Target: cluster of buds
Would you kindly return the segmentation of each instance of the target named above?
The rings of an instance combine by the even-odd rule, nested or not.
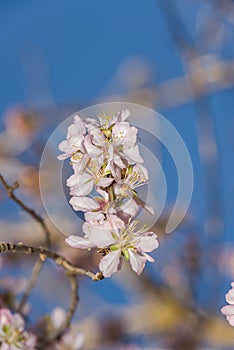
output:
[[[25,324],[24,320],[20,314],[16,313],[12,314],[10,310],[6,308],[1,308],[0,311],[0,349],[5,350],[18,350],[16,349],[32,350],[36,349],[36,336],[33,334],[24,330]]]
[[[85,221],[83,225],[84,237],[72,235],[65,239],[67,244],[75,248],[88,249],[95,247],[103,256],[100,262],[99,267],[104,277],[109,277],[120,268],[123,259],[129,261],[133,270],[139,275],[144,268],[146,261],[154,262],[154,258],[147,254],[157,248],[159,244],[155,233],[149,231],[147,227],[137,228],[139,222],[134,220],[141,206],[153,215],[153,209],[140,199],[136,189],[140,186],[148,183],[148,171],[142,164],[144,161],[140,154],[137,139],[138,130],[126,121],[130,114],[129,110],[122,110],[113,115],[109,116],[103,114],[99,116],[99,123],[96,119],[88,118],[82,120],[77,114],[74,118],[74,122],[68,127],[66,140],[60,142],[59,149],[64,153],[57,157],[61,160],[69,158],[74,172],[67,180],[67,185],[70,189],[70,203],[74,210],[84,212]]]

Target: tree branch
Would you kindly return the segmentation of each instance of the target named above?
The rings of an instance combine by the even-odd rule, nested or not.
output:
[[[0,180],[5,188],[7,192],[9,198],[11,198],[18,206],[32,217],[36,222],[40,224],[45,235],[45,244],[48,249],[51,247],[51,242],[50,233],[44,219],[34,210],[29,207],[21,200],[16,196],[14,192],[19,186],[20,185],[16,182],[11,186],[8,184],[4,177],[0,174]],[[21,313],[36,282],[43,266],[43,262],[40,257],[39,259],[35,265],[28,285],[17,308],[17,311]]]
[[[100,271],[96,273],[96,274],[92,272],[75,266],[62,256],[45,248],[41,247],[34,247],[25,245],[22,243],[0,242],[0,253],[7,252],[21,252],[27,254],[35,254],[39,255],[43,262],[44,261],[48,258],[53,260],[55,264],[62,267],[69,273],[73,275],[84,275],[89,277],[94,281],[102,280],[103,276],[101,272]]]
[[[15,182],[11,187],[0,173],[0,180],[5,188],[7,192],[9,198],[11,198],[20,208],[26,212],[37,222],[41,225],[42,229],[45,234],[46,240],[46,247],[49,249],[51,245],[50,233],[44,219],[33,209],[32,209],[16,196],[14,192],[19,186],[18,182]]]

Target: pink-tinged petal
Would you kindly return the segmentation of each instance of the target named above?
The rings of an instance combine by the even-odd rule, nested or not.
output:
[[[21,331],[23,331],[25,324],[24,320],[20,314],[17,313],[13,315],[12,323],[13,327],[19,329]]]
[[[97,147],[91,143],[90,136],[86,136],[85,138],[84,145],[86,149],[88,155],[93,158],[98,157],[103,153],[103,149]]]
[[[67,180],[66,183],[68,187],[71,187],[77,185],[78,181],[78,175],[76,174],[71,175]]]
[[[110,184],[115,180],[112,178],[102,178],[95,184],[98,186],[105,188],[109,186],[110,186]]]
[[[77,113],[74,117],[74,123],[78,123],[83,122],[81,118]]]
[[[234,326],[234,315],[230,316],[227,316],[227,320],[231,326]]]
[[[102,272],[104,277],[109,277],[117,271],[120,262],[121,252],[120,250],[116,250],[109,253],[100,260],[99,267],[100,271]]]
[[[105,202],[106,200],[106,203],[109,199],[109,195],[107,191],[106,193],[106,191],[99,188],[97,188],[96,191],[101,195]]]
[[[4,325],[11,324],[13,319],[13,315],[11,314],[10,310],[9,310],[5,308],[1,308],[0,311],[0,326],[3,327]]]
[[[129,117],[130,113],[131,112],[127,109],[122,109],[124,110],[119,110],[121,111],[117,112],[116,117],[117,115],[117,121],[120,122],[124,121]]]
[[[121,157],[115,154],[114,157],[113,161],[114,163],[115,164],[120,168],[122,169],[127,167],[127,163],[125,159],[124,160],[120,158]]]
[[[110,171],[113,177],[116,178],[116,170],[117,166],[115,165],[113,160],[108,159],[106,169],[104,170],[109,171]]]
[[[76,136],[84,135],[85,133],[85,128],[83,123],[81,122],[77,122],[72,124],[68,127],[67,132],[67,138],[71,137],[69,136],[78,135]]]
[[[130,127],[127,132],[125,137],[124,148],[129,148],[135,145],[137,140],[137,135],[138,131],[136,127]]]
[[[224,306],[221,310],[222,313],[226,316],[230,316],[234,315],[234,306],[229,305],[225,305],[227,306]]]
[[[82,182],[74,187],[73,186],[70,190],[70,195],[75,196],[85,196],[91,193],[92,190],[94,185],[94,181],[89,180],[86,182],[82,183]]]
[[[108,214],[107,217],[107,222],[109,222],[111,229],[112,227],[114,231],[118,231],[117,230],[125,227],[125,225],[124,221],[120,219],[117,215],[113,214]]]
[[[141,163],[145,162],[144,161],[142,157],[140,156],[139,151],[138,145],[136,145],[128,149],[124,149],[123,152],[123,157],[127,159],[128,160],[130,164]]]
[[[99,127],[99,124],[97,120],[92,118],[85,118],[85,124],[87,128],[97,126],[95,127]]]
[[[83,334],[78,332],[78,333],[73,330],[70,330],[62,336],[60,343],[59,349],[69,349],[78,350],[82,347],[84,342],[84,338]],[[57,350],[57,348],[55,349]]]
[[[104,220],[105,216],[101,213],[99,212],[87,212],[83,215],[85,216],[85,221],[97,221]]]
[[[105,147],[106,139],[106,138],[102,131],[98,128],[92,127],[88,130],[90,136],[91,136],[92,143],[95,145],[103,147],[104,145]]]
[[[112,130],[112,132],[114,143],[116,146],[123,145],[124,148],[128,148],[133,146],[136,144],[137,136],[137,132],[138,132],[137,128],[133,127],[130,126],[128,122],[120,122],[115,124]]]
[[[143,255],[147,260],[148,261],[152,263],[156,261],[148,254],[144,252],[142,252]]]
[[[81,349],[82,345],[83,347],[84,341],[84,335],[81,333],[76,333],[74,336],[72,346],[73,344],[74,349],[76,350]]]
[[[72,235],[71,235],[65,239],[65,242],[70,246],[74,248],[87,249],[91,248],[95,246],[91,241],[86,238],[78,236]]]
[[[35,335],[31,333],[25,331],[23,334],[25,338],[25,344],[26,348],[24,349],[31,350],[35,350],[36,345],[37,341],[37,339]],[[12,350],[14,350],[13,348]]]
[[[147,236],[141,236],[138,241],[137,246],[137,248],[144,252],[151,252],[155,249],[158,248],[159,244],[156,233],[150,232],[149,232]]]
[[[67,153],[59,155],[57,157],[58,160],[64,160],[71,156],[70,154],[65,154]]]
[[[90,159],[87,155],[84,155],[80,160],[76,160],[75,163],[72,164],[73,169],[76,174],[79,174],[83,172]]]
[[[128,215],[132,217],[135,217],[138,211],[139,207],[136,202],[132,199],[129,199],[129,200],[120,206],[119,208],[123,213]]]
[[[75,196],[71,198],[69,202],[75,211],[82,211],[86,212],[87,211],[91,211],[99,208],[99,205],[92,199],[88,197],[77,197]]]
[[[232,288],[234,288],[234,282],[231,283]]]
[[[74,187],[78,185],[82,185],[86,183],[92,179],[92,176],[86,173],[82,174],[74,174],[72,175],[68,178],[66,183],[68,187]]]
[[[66,152],[68,147],[68,143],[67,140],[63,140],[58,146],[59,150],[63,152]]]
[[[52,312],[50,318],[54,329],[58,329],[62,326],[65,321],[66,317],[66,313],[64,309],[60,307],[56,307]]]
[[[82,135],[72,135],[68,140],[68,145],[71,151],[72,150],[74,152],[78,150],[83,150],[83,146],[84,136]]]
[[[227,302],[230,304],[234,304],[234,289],[233,289],[229,290],[229,291],[226,295],[225,297]]]
[[[92,243],[96,246],[100,248],[108,247],[114,243],[115,243],[115,239],[113,238],[112,231],[113,231],[109,223],[105,221],[101,224],[100,222],[93,222],[89,221],[91,222],[85,222],[83,225],[83,230],[84,232]]]
[[[115,124],[112,130],[112,135],[114,142],[114,143],[116,146],[123,145],[127,145],[125,146],[130,147],[132,146],[136,143],[136,139],[137,129],[134,127],[130,127],[129,123],[127,122],[120,122]]]
[[[142,256],[130,249],[128,249],[130,261],[131,266],[134,272],[136,272],[138,276],[139,275],[141,274],[145,266],[146,260],[147,259],[143,256]]]

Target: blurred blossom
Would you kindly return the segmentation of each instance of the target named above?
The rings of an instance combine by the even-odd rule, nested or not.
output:
[[[26,278],[16,278],[9,276],[5,276],[7,277],[2,277],[0,280],[0,289],[7,290],[8,290],[14,293],[15,294],[21,293],[27,286],[28,282]]]
[[[48,347],[47,346],[46,350],[78,350],[82,348],[84,342],[84,338],[83,334],[78,331],[73,327],[71,327],[64,333],[60,339],[52,344]],[[51,330],[55,331],[60,329],[63,325],[66,319],[66,313],[63,308],[59,307],[56,307],[52,312],[49,321],[51,329]]]
[[[166,265],[162,270],[162,277],[166,284],[167,284],[172,287],[175,287],[179,285],[182,281],[181,271],[179,270],[178,266],[170,265]]]
[[[0,311],[0,342],[2,350],[15,350],[19,349],[30,350],[34,350],[36,346],[36,339],[35,335],[24,330],[25,323],[23,319],[20,314],[12,314],[10,310],[3,307]]]
[[[21,108],[12,109],[7,112],[4,117],[5,125],[6,129],[0,134],[0,146],[1,154],[11,156],[15,156],[19,154],[28,148],[31,144],[35,136],[38,127],[35,115],[32,112],[28,112]]]
[[[39,184],[39,172],[37,168],[32,166],[27,166],[23,167],[19,177],[18,180],[24,191],[29,193],[30,194],[35,196],[39,196],[40,195]]]
[[[37,131],[38,125],[34,112],[23,110],[25,109],[18,107],[20,108],[14,108],[7,111],[4,117],[6,129],[11,136],[17,138],[23,138],[30,139],[34,136],[36,131]]]
[[[220,247],[214,251],[213,256],[218,267],[221,272],[232,278],[234,278],[234,247],[232,246],[225,246],[224,248]]]

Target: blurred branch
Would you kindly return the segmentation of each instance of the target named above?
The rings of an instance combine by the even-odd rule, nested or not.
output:
[[[168,29],[175,44],[184,61],[185,66],[188,70],[187,77],[191,95],[194,100],[194,104],[197,114],[197,128],[198,142],[200,157],[204,167],[205,177],[207,192],[207,215],[206,230],[209,236],[216,240],[218,236],[222,233],[223,225],[223,213],[221,187],[221,181],[219,165],[219,157],[215,133],[213,117],[213,113],[209,99],[208,81],[206,74],[206,69],[203,65],[202,59],[195,45],[195,40],[192,42],[190,35],[180,16],[174,1],[158,1],[159,5],[168,27]],[[196,73],[200,70],[199,76],[189,74],[193,64],[195,63],[197,68],[193,71]],[[202,96],[199,98],[195,97]]]
[[[10,198],[23,210],[29,214],[34,220],[40,224],[45,235],[45,243],[47,248],[50,248],[51,244],[50,232],[49,231],[45,222],[43,218],[32,209],[25,204],[25,203],[16,196],[14,192],[19,186],[20,185],[16,182],[11,186],[8,184],[4,177],[0,174],[0,180],[5,188],[9,197]],[[34,266],[30,281],[24,293],[17,309],[18,312],[22,312],[23,308],[26,303],[31,292],[38,278],[44,262],[40,257],[39,259]]]
[[[32,209],[24,203],[16,196],[14,192],[19,186],[19,185],[16,181],[11,187],[0,173],[0,180],[5,188],[7,192],[9,198],[11,198],[19,207],[30,215],[34,220],[40,224],[45,234],[46,240],[46,245],[49,249],[51,245],[49,228],[48,229],[44,219],[37,213],[36,213],[34,209]]]
[[[76,275],[68,274],[68,278],[70,282],[71,292],[70,304],[68,312],[66,313],[66,317],[64,322],[62,326],[56,331],[51,333],[46,339],[43,339],[43,338],[39,340],[40,346],[39,348],[42,350],[44,349],[44,347],[49,345],[55,341],[60,339],[64,332],[70,325],[71,320],[76,310],[79,299],[78,296],[78,284],[77,280]]]

